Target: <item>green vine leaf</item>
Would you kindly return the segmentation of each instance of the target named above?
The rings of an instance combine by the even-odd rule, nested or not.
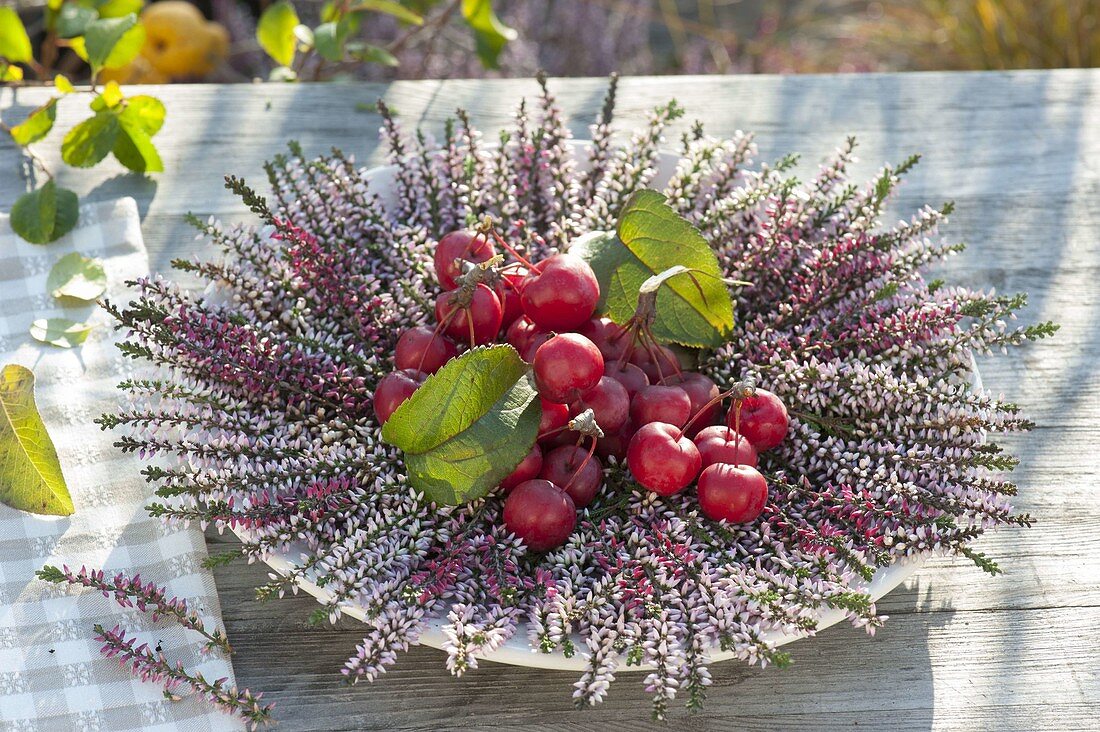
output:
[[[145,0],[94,0],[100,18],[111,18],[123,16],[132,13],[140,13],[145,4]]]
[[[17,145],[24,147],[45,137],[53,127],[56,117],[56,105],[58,98],[54,97],[41,106],[32,111],[24,122],[10,129],[10,134]]]
[[[633,193],[623,206],[616,232],[592,232],[577,239],[569,251],[587,260],[595,272],[601,288],[601,309],[615,322],[624,324],[635,314],[643,284],[656,275],[661,276],[652,284],[657,288],[653,332],[658,340],[694,347],[717,347],[728,340],[733,328],[733,304],[714,252],[698,229],[668,206],[663,195],[656,191],[645,189]]]
[[[94,77],[102,68],[119,68],[131,62],[140,52],[145,40],[145,31],[134,13],[120,17],[100,19],[87,25],[84,36],[72,39],[71,45],[74,51],[92,66]]]
[[[289,67],[293,60],[297,41],[294,30],[300,23],[298,15],[291,4],[285,0],[280,0],[266,9],[261,16],[257,26],[256,36],[258,42],[265,52],[280,65]]]
[[[517,37],[517,32],[503,23],[493,10],[491,0],[462,0],[462,12],[467,24],[474,30],[477,53],[485,68],[498,68],[498,58],[505,45]]]
[[[31,336],[38,341],[62,348],[73,348],[82,344],[87,338],[93,329],[92,325],[63,318],[35,319],[29,330]]]
[[[345,17],[340,20],[322,23],[313,30],[314,44],[316,49],[321,56],[327,60],[335,62],[341,61],[344,56],[346,41],[350,27]]]
[[[73,127],[65,137],[62,144],[62,158],[68,164],[74,167],[92,167],[101,161],[114,149],[120,130],[119,118],[112,110],[104,110]]]
[[[435,502],[450,505],[466,503],[486,495],[524,458],[536,439],[541,413],[540,401],[528,377],[529,368],[511,346],[501,345],[475,349],[449,362],[426,382],[393,413],[382,429],[382,438],[404,451],[410,485]]]
[[[64,74],[58,74],[54,80],[55,88],[62,94],[68,94],[75,93],[76,89],[70,80]]]
[[[5,6],[0,8],[0,56],[14,63],[29,63],[33,61],[32,45],[22,20],[14,8]]]
[[[55,29],[58,37],[67,39],[83,35],[91,23],[98,19],[99,15],[95,9],[74,3],[64,3],[58,11]]]
[[[67,516],[73,514],[75,509],[65,481],[55,449],[34,401],[34,375],[29,369],[18,365],[6,365],[0,373],[0,501],[13,508],[38,514]]]
[[[62,257],[52,268],[47,278],[47,289],[54,298],[70,298],[86,301],[94,301],[106,291],[107,279],[104,267],[100,260],[86,257],[77,252],[73,252]]]
[[[79,214],[78,200],[76,194],[69,190],[57,187],[54,181],[50,180],[40,188],[25,194],[16,201],[11,210],[10,223],[13,231],[23,239],[33,244],[44,244],[54,241],[73,229],[77,222]]]
[[[422,16],[397,2],[390,0],[361,0],[350,7],[350,12],[377,12],[390,15],[405,23],[412,25],[422,25],[424,21]]]
[[[391,52],[384,48],[361,42],[356,41],[347,44],[347,48],[350,54],[355,58],[362,61],[372,63],[377,63],[385,66],[394,67],[399,66],[399,60]]]

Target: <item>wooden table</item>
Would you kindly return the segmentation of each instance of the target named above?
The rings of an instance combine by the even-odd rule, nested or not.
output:
[[[1032,293],[1026,320],[1055,319],[1064,326],[1055,339],[981,364],[987,386],[1023,404],[1040,427],[1010,443],[1021,456],[1019,506],[1037,519],[1033,529],[996,532],[979,543],[1007,572],[992,579],[961,560],[936,559],[878,605],[891,619],[875,638],[839,625],[790,647],[796,661],[790,669],[753,669],[732,661],[712,667],[715,683],[701,714],[677,713],[668,729],[1020,729],[1096,729],[1100,721],[1100,376],[1095,364],[1100,355],[1100,71],[774,77],[677,77],[624,79],[620,87],[620,124],[638,124],[647,109],[674,96],[715,134],[754,130],[764,160],[801,150],[806,171],[852,132],[862,140],[860,175],[919,150],[925,158],[903,187],[894,212],[899,216],[926,202],[957,201],[957,210],[946,233],[970,245],[943,268],[948,278],[968,285]],[[406,119],[436,130],[457,105],[464,106],[487,132],[506,124],[519,97],[536,89],[532,81],[426,81],[375,85],[174,86],[152,89],[168,106],[168,121],[157,139],[169,172],[146,180],[109,163],[89,171],[60,170],[62,184],[98,200],[129,194],[139,201],[153,269],[165,271],[173,257],[211,254],[181,219],[186,211],[235,219],[247,212],[219,183],[230,172],[264,185],[261,163],[295,138],[311,153],[337,146],[369,165],[379,160],[376,114],[360,111],[381,95]],[[216,573],[239,682],[274,698],[284,730],[490,728],[635,730],[649,725],[649,704],[637,677],[623,674],[604,705],[576,713],[569,698],[574,675],[489,664],[457,681],[445,672],[442,652],[418,647],[374,685],[342,686],[335,672],[360,637],[354,621],[332,629],[309,629],[304,620],[315,604],[308,596],[258,605],[251,589],[266,579],[262,566],[234,565]],[[604,80],[580,79],[553,83],[577,137],[584,137],[601,100]],[[22,190],[17,153],[6,143],[0,149],[0,209],[7,210]],[[43,99],[44,92],[2,90],[0,112],[10,124]],[[88,112],[76,101],[62,104],[57,126],[64,130]],[[41,152],[56,168],[57,131]],[[208,540],[215,551],[234,543],[211,532]]]

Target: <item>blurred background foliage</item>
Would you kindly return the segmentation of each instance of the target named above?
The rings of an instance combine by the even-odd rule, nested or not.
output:
[[[530,76],[540,69],[557,76],[604,75],[613,71],[630,74],[777,73],[1036,68],[1095,66],[1100,62],[1100,0],[900,0],[892,3],[855,0],[369,0],[166,0],[2,0],[19,12],[35,50],[33,61],[25,64],[25,81],[49,81],[58,72],[78,81],[88,79],[89,71],[80,54],[81,30],[89,21],[137,13],[143,35],[140,53],[120,66],[107,65],[99,79],[131,83],[190,81],[313,80]]]

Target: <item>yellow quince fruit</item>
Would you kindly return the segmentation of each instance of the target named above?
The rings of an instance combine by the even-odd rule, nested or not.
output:
[[[142,13],[141,19],[146,31],[146,38],[141,55],[158,71],[171,77],[188,77],[205,75],[218,66],[228,54],[229,36],[225,28],[216,22],[208,21],[195,6],[181,0],[167,0],[148,5]]]

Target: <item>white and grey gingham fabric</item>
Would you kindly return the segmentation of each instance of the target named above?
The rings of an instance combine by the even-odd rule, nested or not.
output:
[[[121,304],[129,300],[124,283],[148,272],[136,203],[130,199],[81,207],[78,228],[58,241],[42,247],[26,243],[12,233],[6,217],[0,218],[0,365],[16,362],[36,373],[36,401],[54,442],[77,511],[65,518],[36,516],[0,505],[0,730],[104,730],[239,730],[244,725],[194,698],[173,702],[165,699],[159,686],[136,680],[114,660],[103,659],[93,638],[93,624],[120,625],[191,670],[199,670],[209,679],[234,676],[228,659],[200,654],[202,637],[165,621],[153,625],[142,612],[123,609],[94,590],[59,587],[36,579],[33,572],[45,564],[82,566],[137,573],[195,604],[209,626],[221,627],[221,615],[212,575],[199,565],[207,552],[199,529],[166,528],[142,509],[150,494],[137,459],[112,447],[115,437],[92,422],[94,418],[118,405],[117,383],[130,375],[131,363],[119,356],[109,316],[99,307],[64,308],[47,293],[45,283],[50,268],[62,256],[74,251],[103,260],[109,282],[108,297]],[[98,326],[81,348],[67,350],[36,342],[27,333],[32,320],[46,317],[91,318]]]

